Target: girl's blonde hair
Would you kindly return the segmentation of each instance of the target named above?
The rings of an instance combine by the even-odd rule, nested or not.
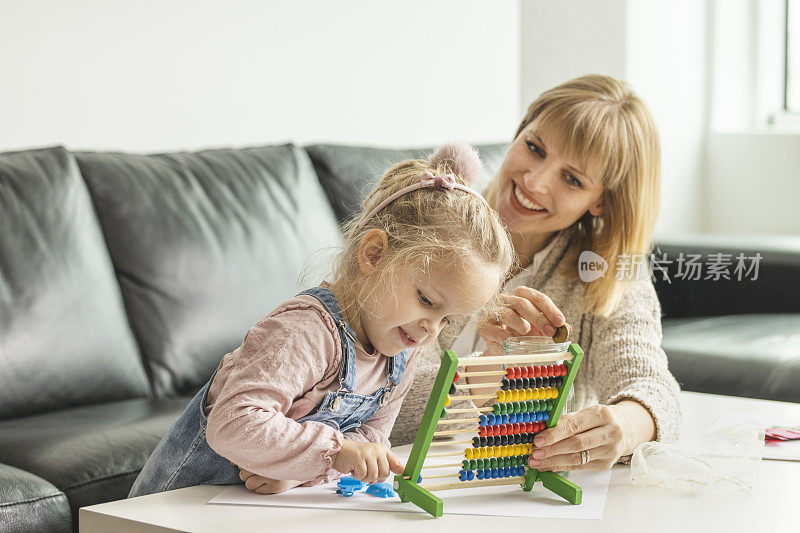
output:
[[[481,268],[481,274],[491,275],[491,269],[497,274],[485,282],[495,286],[495,293],[499,291],[513,262],[514,254],[508,233],[497,214],[482,199],[464,191],[430,187],[421,188],[399,196],[365,222],[364,217],[384,200],[397,191],[420,181],[421,176],[426,170],[437,176],[448,174],[454,175],[456,182],[470,186],[453,161],[444,160],[433,164],[426,160],[408,160],[390,167],[363,202],[361,212],[345,224],[343,231],[343,245],[334,269],[333,277],[340,291],[337,295],[344,310],[360,313],[362,301],[377,284],[357,283],[362,275],[358,261],[358,249],[363,238],[370,230],[379,229],[386,233],[389,247],[378,262],[383,282],[392,283],[393,273],[402,267],[425,269],[445,265],[455,269]]]
[[[600,178],[604,186],[602,215],[594,217],[587,212],[575,224],[561,272],[571,279],[578,280],[578,257],[583,250],[590,250],[602,256],[609,263],[606,275],[588,284],[587,296],[596,313],[606,315],[614,309],[624,288],[624,282],[617,279],[617,264],[624,253],[631,257],[644,257],[651,251],[651,237],[660,202],[660,155],[659,136],[654,120],[646,106],[623,82],[609,76],[594,74],[573,79],[543,93],[531,104],[517,130],[515,140],[530,123],[554,141],[563,155],[577,163],[585,173]],[[489,184],[486,196],[491,205],[496,205],[499,174]]]

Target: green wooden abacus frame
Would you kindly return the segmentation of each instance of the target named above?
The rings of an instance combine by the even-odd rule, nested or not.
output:
[[[424,460],[428,452],[440,417],[458,366],[458,359],[454,351],[448,350],[444,355],[428,402],[403,474],[395,476],[395,487],[402,502],[410,501],[433,516],[440,517],[443,513],[443,501],[418,483]],[[573,504],[580,504],[582,500],[582,489],[562,476],[553,472],[541,472],[535,469],[527,467],[521,487],[526,491],[531,491],[535,482],[541,481],[543,486]],[[572,361],[565,361],[568,370],[546,424],[547,428],[555,426],[559,419],[584,353],[577,343],[572,343],[567,350],[573,355]]]

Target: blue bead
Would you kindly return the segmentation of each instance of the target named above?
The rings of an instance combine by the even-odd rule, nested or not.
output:
[[[462,470],[459,473],[459,479],[462,481],[466,481],[467,476],[466,471]]]
[[[497,468],[493,468],[492,470],[491,468],[491,474],[490,474],[492,479],[496,479],[498,476],[498,470]]]
[[[488,421],[488,417],[485,415],[481,415],[479,418],[479,426],[481,426],[481,427],[486,425]]]
[[[533,421],[538,421],[536,422],[543,420],[544,413],[540,411],[535,413],[535,420]]]
[[[507,414],[501,416],[501,424],[507,424],[509,419],[509,417]]]
[[[544,412],[543,419],[545,421],[549,420],[550,416],[549,412]]]
[[[473,480],[475,476],[475,475],[474,471],[471,470],[467,472],[467,479],[469,480]]]
[[[495,425],[496,423],[497,416],[493,414],[492,415],[488,415],[487,420],[487,425]]]
[[[477,470],[475,473],[476,477],[480,480],[484,479],[484,474],[483,470]]]

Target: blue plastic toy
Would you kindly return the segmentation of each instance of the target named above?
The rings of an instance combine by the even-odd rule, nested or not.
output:
[[[337,484],[338,489],[337,489],[336,493],[344,497],[352,497],[356,491],[363,490],[367,484],[356,479],[350,476],[346,477],[342,477]]]
[[[377,497],[386,498],[395,497],[396,493],[393,489],[391,484],[387,483],[376,483],[371,485],[366,489],[366,493]]]

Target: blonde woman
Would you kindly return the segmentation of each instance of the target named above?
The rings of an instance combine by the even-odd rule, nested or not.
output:
[[[608,469],[644,441],[675,439],[680,425],[679,387],[667,368],[667,359],[661,347],[660,307],[650,278],[628,280],[632,258],[647,256],[659,203],[660,153],[657,129],[647,107],[622,82],[607,76],[591,75],[571,80],[542,94],[531,104],[486,195],[510,233],[520,264],[505,282],[504,311],[479,320],[463,321],[447,326],[434,346],[424,357],[391,436],[394,445],[412,442],[443,350],[453,348],[460,354],[500,350],[504,338],[521,335],[553,335],[555,327],[569,323],[572,340],[579,343],[586,353],[575,383],[576,412],[564,415],[558,425],[537,435],[529,466],[543,470]],[[604,278],[583,282],[578,273],[578,256],[588,250],[605,259],[608,265]]]

